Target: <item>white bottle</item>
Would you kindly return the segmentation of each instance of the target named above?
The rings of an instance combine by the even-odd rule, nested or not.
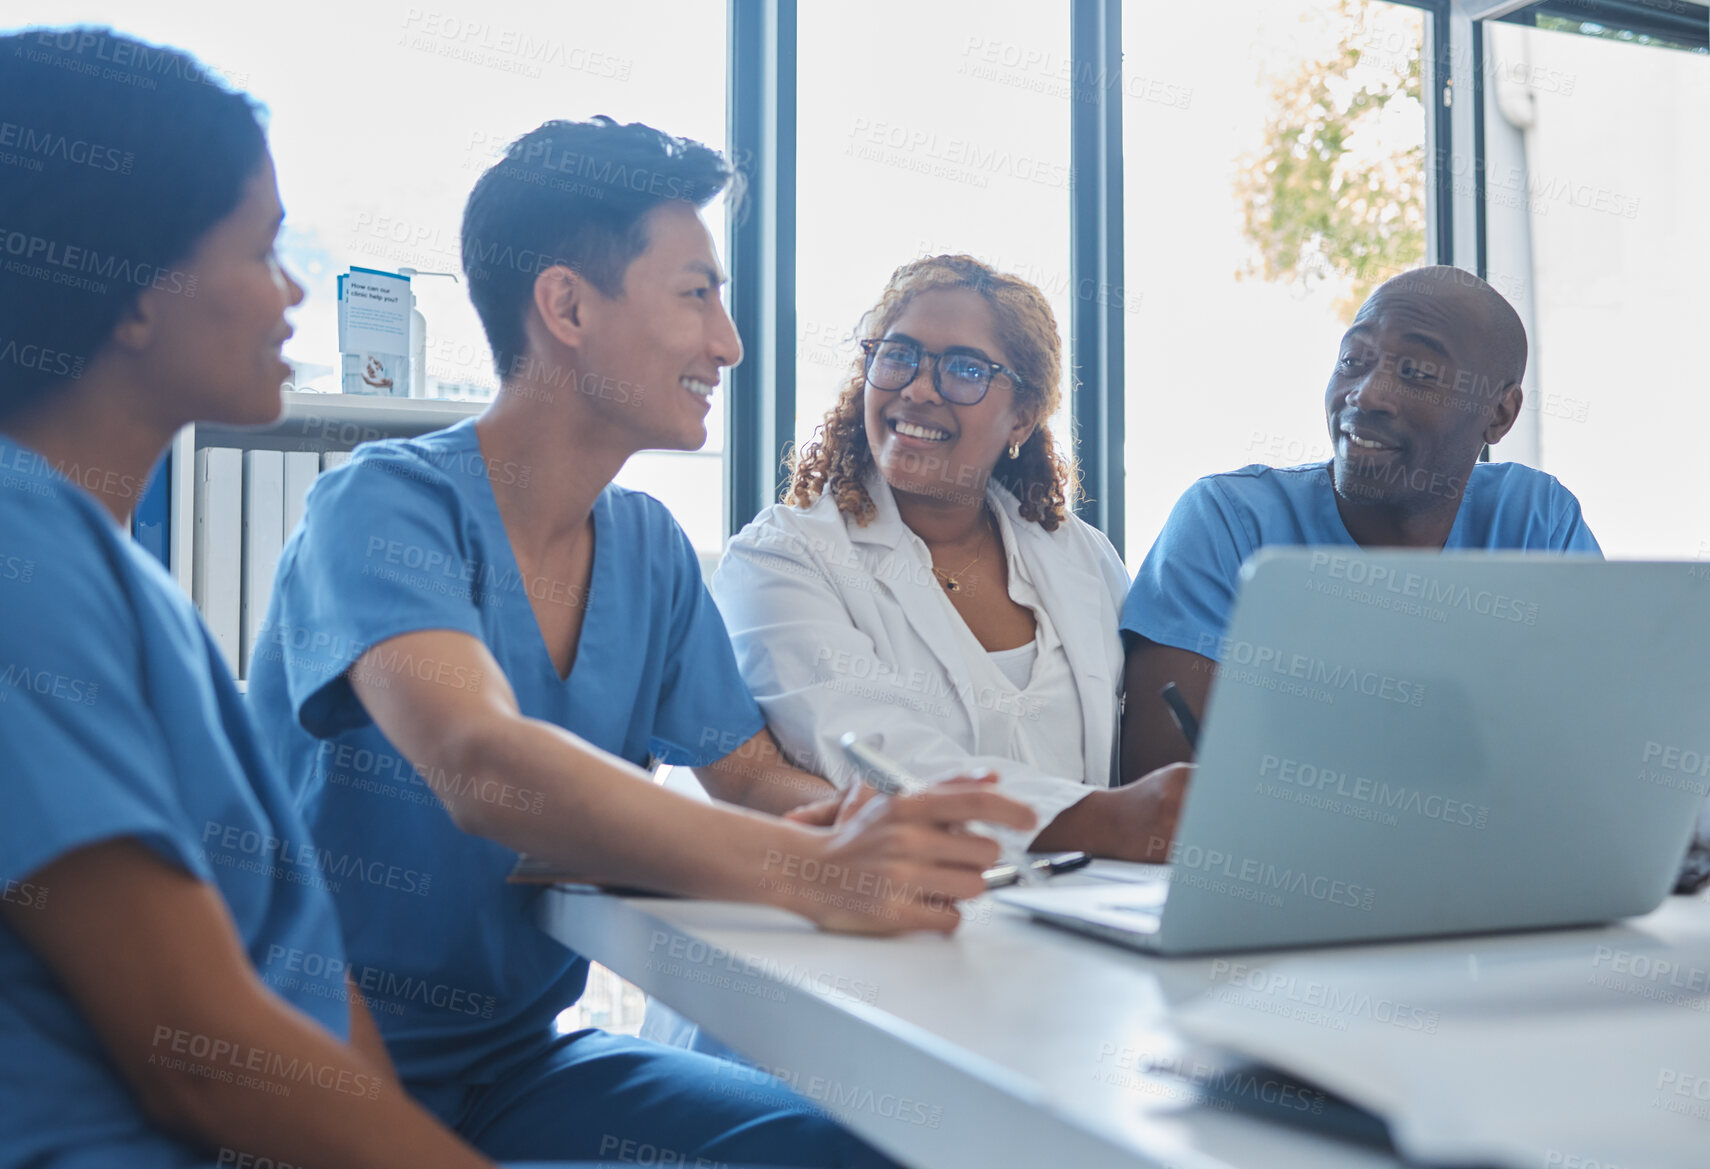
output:
[[[425,399],[427,374],[426,351],[426,318],[419,308],[415,290],[414,278],[418,276],[449,276],[456,282],[456,274],[444,272],[424,272],[408,266],[398,268],[399,274],[409,278],[411,283],[411,307],[409,337],[408,397]]]

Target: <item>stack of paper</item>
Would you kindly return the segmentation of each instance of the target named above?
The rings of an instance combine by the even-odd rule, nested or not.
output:
[[[1496,970],[1474,968],[1463,977],[1403,976],[1353,965],[1333,952],[1254,965],[1224,958],[1213,962],[1214,989],[1181,1008],[1171,1020],[1181,1032],[1308,1080],[1385,1118],[1400,1152],[1422,1163],[1539,1167],[1593,1165],[1656,1169],[1699,1169],[1710,1160],[1710,954],[1661,958],[1590,943],[1580,953]],[[1676,988],[1677,974],[1690,968],[1699,972]]]

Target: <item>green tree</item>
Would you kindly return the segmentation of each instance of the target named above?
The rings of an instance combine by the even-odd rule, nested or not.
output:
[[[1273,102],[1261,149],[1242,158],[1234,186],[1243,209],[1245,234],[1256,251],[1242,275],[1312,288],[1329,281],[1347,287],[1336,306],[1345,321],[1378,283],[1423,261],[1425,250],[1425,195],[1420,18],[1418,12],[1377,0],[1341,0],[1333,9],[1320,10],[1335,48],[1272,81]]]

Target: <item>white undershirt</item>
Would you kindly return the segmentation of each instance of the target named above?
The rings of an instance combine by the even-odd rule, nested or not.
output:
[[[1079,782],[1085,782],[1084,730],[1080,696],[1065,650],[1026,567],[1015,554],[1007,516],[999,514],[999,529],[1007,557],[1010,599],[1033,612],[1036,624],[1035,639],[1021,647],[987,652],[957,613],[952,623],[964,645],[974,688],[977,735],[975,753],[1002,756],[1031,764],[1049,774]]]
[[[1025,690],[1029,683],[1038,655],[1038,638],[1011,650],[989,651],[987,655],[1017,690]]]

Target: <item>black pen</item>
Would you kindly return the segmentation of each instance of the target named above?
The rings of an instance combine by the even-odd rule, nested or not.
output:
[[[1077,870],[1091,863],[1092,858],[1088,853],[1076,851],[1028,861],[1028,868],[1037,876],[1050,877]],[[983,875],[987,889],[1005,887],[1018,883],[1020,879],[1017,867],[1012,863],[1004,863],[987,870]]]
[[[1173,721],[1191,749],[1196,752],[1199,733],[1198,721],[1175,683],[1171,681],[1164,686],[1160,693],[1162,698],[1169,710]]]

